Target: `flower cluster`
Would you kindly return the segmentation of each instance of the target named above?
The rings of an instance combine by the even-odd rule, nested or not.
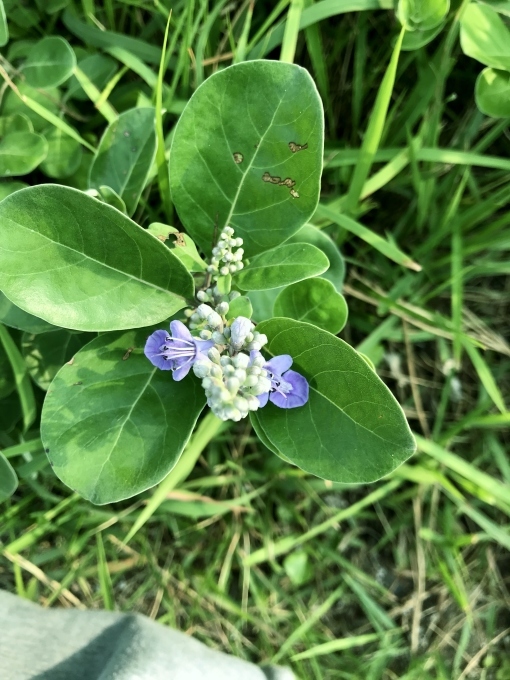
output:
[[[221,233],[217,245],[213,248],[210,263],[207,269],[208,273],[224,276],[235,273],[243,268],[243,264],[242,259],[245,251],[240,247],[243,243],[243,238],[233,238],[234,230],[232,227],[226,226]],[[239,248],[235,252],[231,249],[235,247]]]
[[[157,330],[148,338],[145,348],[145,355],[157,367],[163,370],[172,370],[174,381],[182,380],[192,368],[196,376],[201,379],[208,404],[217,417],[223,420],[240,420],[270,401],[279,408],[293,408],[301,406],[308,401],[309,386],[305,378],[297,372],[290,370],[293,360],[289,355],[275,356],[267,362],[260,350],[268,343],[267,337],[256,330],[253,321],[243,316],[227,319],[230,303],[241,294],[235,291],[223,294],[216,285],[197,292],[198,307],[185,311],[189,328],[179,321],[171,321],[169,334],[163,330]],[[234,254],[231,247],[242,245],[242,239],[233,237],[234,230],[230,227],[225,227],[215,248],[208,271],[217,283],[218,276],[225,276],[241,269],[243,251],[240,247]],[[191,335],[192,330],[198,337]]]

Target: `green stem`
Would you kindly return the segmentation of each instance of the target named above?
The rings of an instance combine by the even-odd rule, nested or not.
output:
[[[210,411],[201,422],[198,428],[188,443],[177,463],[164,480],[160,484],[145,507],[137,518],[125,539],[125,543],[129,542],[138,531],[149,519],[167,497],[169,493],[185,480],[192,471],[201,454],[210,442],[228,425],[217,417]]]

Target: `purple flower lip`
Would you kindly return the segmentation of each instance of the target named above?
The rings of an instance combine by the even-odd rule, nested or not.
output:
[[[158,330],[151,334],[147,340],[144,352],[153,365],[162,370],[172,370],[174,381],[180,381],[188,374],[192,366],[198,359],[203,358],[203,353],[215,345],[213,340],[204,341],[193,337],[186,326],[181,321],[172,321],[170,325],[171,336],[165,330]]]
[[[278,407],[287,409],[294,408],[304,405],[308,401],[309,395],[309,386],[305,377],[295,371],[289,370],[293,362],[291,355],[279,355],[264,364],[264,368],[268,371],[268,377],[271,382],[271,388],[268,392],[258,396],[261,407],[265,406],[269,400]]]

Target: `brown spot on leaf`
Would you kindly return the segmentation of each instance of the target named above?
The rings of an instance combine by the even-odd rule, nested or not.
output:
[[[239,164],[243,162],[244,158],[243,154],[239,152],[234,152],[233,155],[234,162],[237,164]]]
[[[124,361],[128,359],[132,352],[134,348],[132,347],[130,347],[125,353],[122,358]]]
[[[299,194],[296,190],[292,189],[291,188],[290,193],[293,198],[299,198]]]
[[[303,145],[298,144],[294,142],[289,142],[288,147],[289,145],[290,150],[294,153],[304,150],[308,148],[308,144],[306,143]]]

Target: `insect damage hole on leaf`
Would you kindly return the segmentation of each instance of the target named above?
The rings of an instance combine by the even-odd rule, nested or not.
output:
[[[239,164],[243,162],[244,158],[243,154],[239,152],[234,152],[233,155],[234,162],[237,164]]]
[[[294,153],[304,150],[308,149],[308,144],[306,143],[303,145],[301,145],[291,141],[288,145],[293,154]]]

